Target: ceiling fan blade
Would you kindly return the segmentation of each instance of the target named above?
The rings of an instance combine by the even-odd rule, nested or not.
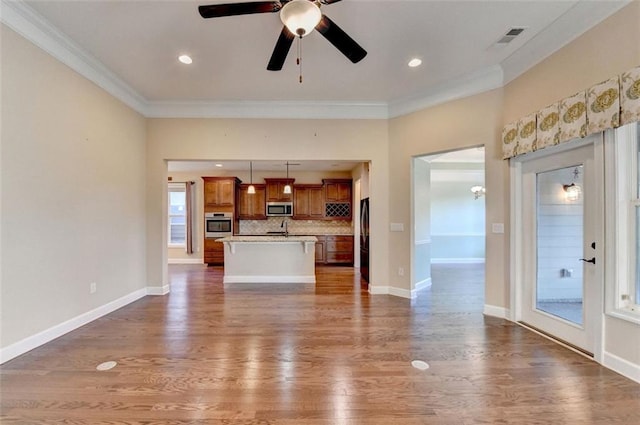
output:
[[[338,1],[342,1],[340,0],[320,0],[320,3],[326,5],[338,2]]]
[[[363,59],[368,54],[365,50],[330,19],[323,14],[319,24],[314,28],[319,32],[331,43],[350,60],[354,63],[356,63]]]
[[[277,71],[281,70],[283,66],[288,53],[295,37],[287,28],[285,25],[283,28],[278,39],[267,67],[267,70],[273,71]]]
[[[249,14],[278,12],[282,7],[282,3],[279,1],[259,1],[257,2],[234,3],[226,4],[203,5],[198,8],[200,15],[204,18],[210,18]]]

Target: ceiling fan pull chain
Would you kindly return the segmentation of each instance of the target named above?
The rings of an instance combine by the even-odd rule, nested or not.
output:
[[[299,36],[298,39],[297,47],[298,53],[297,64],[299,67],[299,83],[302,83],[303,78],[302,77],[302,36]]]

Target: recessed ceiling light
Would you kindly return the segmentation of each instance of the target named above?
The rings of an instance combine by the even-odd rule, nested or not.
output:
[[[216,163],[215,166],[218,167],[223,167],[223,164],[219,163]]]
[[[422,60],[418,58],[413,58],[408,62],[408,66],[414,68],[412,67],[417,67],[421,65],[422,64]]]
[[[179,61],[184,64],[190,64],[192,63],[192,59],[189,55],[183,54],[178,57],[178,59]]]

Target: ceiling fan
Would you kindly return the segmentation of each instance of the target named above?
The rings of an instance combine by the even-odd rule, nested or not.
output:
[[[321,34],[353,63],[357,63],[367,55],[366,51],[329,18],[320,11],[320,6],[334,3],[341,0],[282,0],[278,1],[262,1],[207,5],[199,6],[199,13],[204,18],[211,18],[250,14],[280,12],[280,17],[284,25],[276,44],[266,69],[273,71],[281,70],[294,39],[297,37],[301,38],[312,32],[314,28]]]

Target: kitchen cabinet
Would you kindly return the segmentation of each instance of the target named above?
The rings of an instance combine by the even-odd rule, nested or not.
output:
[[[325,219],[342,220],[351,220],[352,216],[352,179],[323,179],[324,193],[324,215]]]
[[[351,203],[352,199],[352,179],[323,179],[323,183],[325,188],[325,202],[347,202]]]
[[[204,204],[205,210],[212,211],[224,206],[224,209],[233,208],[235,204],[236,188],[241,182],[237,177],[202,177],[204,181]]]
[[[218,242],[219,238],[205,238],[204,243],[204,263],[211,265],[224,265],[224,246],[222,242]]]
[[[316,264],[333,265],[353,265],[354,261],[354,244],[352,235],[316,235],[317,240],[316,245]]]
[[[284,194],[284,188],[288,183],[293,189],[293,184],[296,179],[289,178],[291,179],[282,178],[284,179],[265,178],[266,186],[266,202],[273,202],[292,201],[293,199],[292,194]]]
[[[325,262],[325,240],[324,236],[316,236],[318,240],[315,245],[315,260],[316,264],[324,264]]]
[[[324,219],[324,209],[323,186],[321,185],[303,184],[305,185],[295,185],[293,188],[293,192],[294,212],[293,219]]]
[[[354,259],[354,247],[353,236],[347,235],[325,235],[325,264],[344,264],[353,265]]]
[[[243,220],[266,220],[266,185],[262,184],[254,184],[255,192],[254,194],[249,194],[248,191],[249,184],[240,184],[238,190],[238,204],[236,210],[238,219]]]

